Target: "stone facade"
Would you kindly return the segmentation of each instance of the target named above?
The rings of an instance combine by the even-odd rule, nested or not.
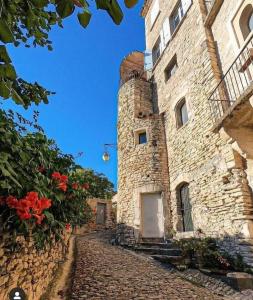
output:
[[[230,19],[230,12],[235,9],[235,4],[239,1],[213,1],[219,2],[217,18],[213,18],[212,28],[205,25],[207,12],[204,0],[193,0],[170,39],[151,70],[146,75],[147,80],[141,80],[135,77],[124,83],[119,92],[118,137],[118,173],[119,177],[118,190],[118,221],[135,234],[134,241],[138,240],[138,233],[141,227],[142,215],[138,200],[143,193],[151,192],[155,185],[164,195],[165,237],[173,230],[177,238],[192,236],[200,229],[207,236],[215,236],[221,241],[221,245],[232,253],[239,252],[244,255],[247,262],[253,264],[252,250],[253,246],[252,231],[253,208],[252,191],[248,180],[250,171],[245,168],[243,158],[235,147],[230,137],[222,130],[218,132],[213,131],[214,122],[210,106],[209,95],[238,51],[229,51],[232,43],[224,26],[224,19]],[[146,43],[147,49],[153,49],[159,37],[165,20],[174,10],[178,1],[159,0],[159,12],[155,22],[151,25],[151,14],[153,1],[146,1],[144,8]],[[182,225],[182,207],[179,197],[179,189],[184,183],[188,183],[193,230],[185,232]],[[145,127],[153,134],[145,145],[134,145],[134,131]],[[185,98],[189,121],[179,128],[177,117],[177,104]],[[168,81],[165,77],[165,70],[175,56],[177,60],[177,70]],[[156,173],[151,159],[154,152],[153,139],[160,146],[157,150]],[[137,113],[145,109],[145,118],[140,118],[136,112],[138,106]],[[122,63],[121,70],[127,62],[127,58]],[[217,61],[219,56],[222,62]],[[146,109],[150,104],[150,110]]]
[[[91,207],[91,208],[94,214],[94,219],[90,222],[88,223],[86,227],[90,227],[94,229],[101,227],[102,228],[109,228],[113,227],[114,222],[113,218],[114,220],[112,209],[112,204],[111,200],[107,199],[94,198],[88,199],[87,200],[88,205]],[[97,224],[96,220],[98,211],[98,205],[100,204],[104,204],[105,206],[104,224]]]
[[[42,251],[37,251],[32,240],[28,241],[22,237],[18,237],[17,242],[19,247],[12,253],[7,245],[7,238],[1,243],[0,252],[0,299],[5,300],[9,299],[8,293],[14,288],[18,287],[23,289],[27,296],[27,300],[37,300],[44,294],[59,265],[65,258],[66,251],[68,250],[68,243],[70,235],[66,234],[61,242],[56,243]]]

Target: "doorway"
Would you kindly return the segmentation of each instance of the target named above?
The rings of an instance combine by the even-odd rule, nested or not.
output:
[[[164,225],[163,204],[161,194],[162,193],[149,193],[145,194],[142,194],[141,201],[142,223],[142,237],[147,238],[163,238],[164,236]]]
[[[96,224],[99,224],[104,225],[106,220],[106,204],[104,203],[97,203],[97,209],[96,220]]]

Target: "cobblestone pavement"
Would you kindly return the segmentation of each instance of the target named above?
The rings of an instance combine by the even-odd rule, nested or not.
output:
[[[200,300],[209,299],[224,299],[216,295],[212,294],[210,290],[195,285],[176,276],[168,272],[150,259],[141,256],[115,246],[111,245],[97,235],[78,236],[76,242],[77,243],[76,264],[73,279],[71,298],[73,300],[81,299],[98,300],[127,300],[134,299],[138,300],[155,299],[165,300],[188,299],[196,299]]]

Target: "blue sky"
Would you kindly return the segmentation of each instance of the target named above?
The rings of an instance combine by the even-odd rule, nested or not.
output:
[[[87,29],[82,28],[74,15],[64,20],[64,29],[56,28],[50,33],[50,38],[53,42],[54,51],[50,52],[42,48],[28,49],[23,47],[9,48],[10,53],[19,76],[31,82],[37,81],[51,91],[55,91],[57,95],[51,96],[49,105],[42,104],[37,107],[30,107],[30,111],[34,109],[39,110],[40,114],[39,122],[49,137],[55,139],[57,143],[63,152],[75,155],[80,151],[84,151],[84,156],[77,159],[77,163],[103,173],[116,184],[117,180],[117,158],[115,149],[110,150],[111,160],[105,164],[101,159],[104,143],[116,143],[117,107],[117,98],[119,79],[119,67],[123,57],[133,50],[144,50],[144,21],[140,16],[141,2],[134,9],[124,9],[124,19],[120,27],[114,24],[106,12],[94,10],[93,16]],[[5,106],[13,108],[27,117],[31,113],[13,105],[9,99]]]

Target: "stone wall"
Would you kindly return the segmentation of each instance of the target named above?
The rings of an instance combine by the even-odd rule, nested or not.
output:
[[[153,113],[153,106],[151,100],[152,96],[151,83],[140,79],[131,79],[122,86],[119,92],[118,133],[118,183],[117,206],[117,222],[121,223],[120,232],[126,232],[128,241],[133,242],[141,236],[141,217],[140,213],[141,207],[141,195],[144,193],[157,192],[161,193],[165,210],[165,227],[166,233],[171,229],[168,187],[168,178],[167,157],[164,132],[163,117]],[[147,143],[143,144],[137,144],[137,132],[142,129],[146,130],[147,136]]]
[[[66,234],[63,239],[63,242],[54,243],[51,247],[47,247],[45,250],[39,251],[36,250],[32,241],[26,240],[22,237],[17,237],[17,248],[13,253],[8,245],[7,237],[1,242],[0,249],[0,300],[9,300],[8,294],[13,288],[18,287],[22,288],[26,294],[29,300],[38,300],[43,293],[45,292],[57,269],[60,262],[64,260],[66,252],[68,248],[69,234]]]
[[[133,227],[136,233],[140,225],[140,208],[136,199],[136,194],[143,192],[141,186],[147,186],[151,183],[158,185],[161,190],[165,191],[167,201],[165,207],[167,228],[173,227],[178,237],[192,236],[196,230],[201,229],[206,235],[216,237],[221,241],[221,245],[231,253],[239,252],[243,254],[247,262],[253,264],[252,250],[253,250],[252,230],[253,208],[252,194],[247,177],[247,171],[243,163],[243,158],[233,145],[233,141],[223,132],[213,133],[214,122],[210,109],[209,96],[223,70],[218,69],[219,63],[214,52],[214,42],[211,31],[204,27],[203,0],[193,0],[190,8],[171,38],[169,43],[160,57],[149,76],[152,80],[153,84],[148,87],[148,83],[142,81],[142,88],[136,78],[126,83],[119,91],[118,156],[119,163],[118,170],[119,177],[118,194],[118,222],[126,224],[129,236]],[[159,0],[160,12],[152,28],[150,26],[150,8],[145,19],[146,40],[147,48],[151,49],[159,37],[164,19],[171,14],[178,0],[169,1]],[[188,183],[192,208],[192,213],[194,232],[182,232],[182,224],[181,206],[178,196],[178,187],[183,183]],[[151,158],[153,153],[152,144],[144,145],[134,145],[134,130],[144,127],[153,133],[152,137],[161,145],[167,145],[157,152],[157,174],[153,168]],[[144,118],[139,118],[136,114],[136,101],[141,98],[139,91],[145,89],[145,100],[149,101],[154,110]],[[178,129],[176,115],[176,104],[185,97],[189,117],[189,121],[183,126]],[[177,58],[178,68],[173,76],[166,82],[164,71],[175,54]],[[221,56],[224,60],[223,67],[229,64],[230,60],[226,60],[230,41],[214,34],[216,38],[222,41],[221,48]],[[222,16],[217,18],[214,25],[221,34],[224,24]],[[225,12],[234,5],[227,0],[221,9]]]
[[[239,17],[241,12],[243,8],[249,4],[253,5],[251,0],[224,0],[222,5],[219,11],[211,28],[214,36],[219,54],[221,66],[224,74],[227,71],[239,53],[241,49],[245,43],[241,31],[239,27]],[[222,30],[221,29],[221,24],[223,25]]]
[[[98,227],[110,228],[113,227],[114,223],[114,218],[112,210],[112,204],[111,200],[107,199],[93,198],[89,199],[87,199],[87,202],[93,211],[95,216],[93,221],[89,223],[88,223],[86,227],[91,227],[94,229],[96,229]],[[106,205],[106,211],[105,224],[103,225],[97,226],[96,221],[97,205],[98,203],[102,203]]]

